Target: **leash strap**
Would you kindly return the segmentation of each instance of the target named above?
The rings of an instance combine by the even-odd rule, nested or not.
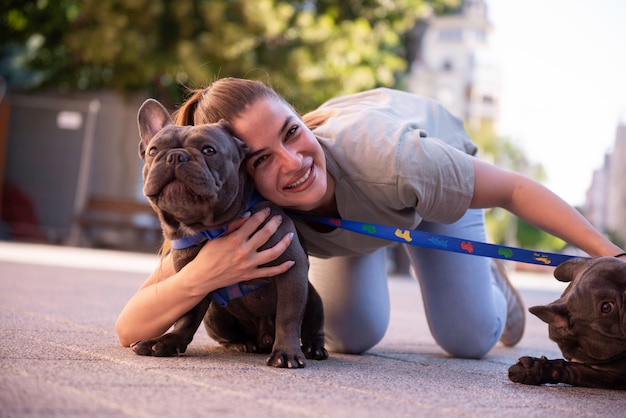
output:
[[[312,221],[331,226],[374,237],[406,244],[459,253],[515,261],[532,264],[556,266],[566,261],[577,257],[569,255],[529,250],[513,247],[503,246],[431,233],[410,229],[404,229],[376,224],[354,221],[343,219],[306,215],[297,213],[298,217],[304,220]]]

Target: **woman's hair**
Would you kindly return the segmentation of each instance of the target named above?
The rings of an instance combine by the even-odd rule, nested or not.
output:
[[[270,87],[259,81],[229,77],[217,80],[207,87],[202,89],[191,90],[191,94],[183,104],[173,115],[174,122],[180,126],[216,123],[223,119],[230,123],[235,119],[251,105],[261,99],[276,99],[286,103],[284,99]]]
[[[289,103],[272,88],[259,81],[229,77],[215,81],[206,88],[192,90],[190,95],[177,111],[172,114],[175,124],[183,126],[203,124],[216,123],[223,119],[228,122],[232,122],[251,105],[261,99],[276,99],[292,107]],[[332,111],[316,110],[303,116],[303,121],[311,130],[322,124],[332,115]]]
[[[306,126],[311,130],[313,130],[318,127],[324,124],[330,117],[334,115],[334,110],[328,109],[316,109],[304,115],[302,115],[302,119]]]

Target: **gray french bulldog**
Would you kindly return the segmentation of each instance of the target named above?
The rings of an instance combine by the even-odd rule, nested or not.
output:
[[[290,231],[294,233],[294,238],[289,247],[281,257],[268,265],[276,265],[290,259],[296,263],[285,273],[269,278],[253,280],[213,292],[176,322],[172,331],[154,339],[138,341],[131,347],[139,355],[168,356],[184,353],[203,319],[208,335],[221,344],[241,351],[270,353],[266,360],[267,366],[297,368],[306,366],[305,358],[321,360],[329,357],[324,345],[323,323],[324,319],[321,299],[308,280],[308,258],[299,240],[293,222],[280,208],[267,201],[254,202],[254,188],[243,164],[247,146],[234,136],[231,127],[225,122],[194,126],[174,126],[167,110],[155,99],[147,99],[137,112],[140,137],[139,152],[143,161],[144,192],[161,221],[164,237],[172,241],[172,256],[176,272],[194,258],[207,240],[225,231],[225,227],[248,209],[253,213],[269,207],[272,215],[281,214],[284,220],[276,233],[261,249],[271,247]]]
[[[614,257],[598,257],[600,258],[575,259],[562,263],[555,269],[554,274],[558,280],[570,283],[559,299],[547,305],[532,307],[528,310],[549,325],[549,337],[557,343],[565,359],[548,360],[547,358],[521,357],[517,363],[509,368],[509,378],[515,382],[533,385],[564,383],[575,386],[612,389],[626,389],[626,263]]]

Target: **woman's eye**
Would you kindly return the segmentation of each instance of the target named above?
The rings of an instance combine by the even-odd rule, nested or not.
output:
[[[604,315],[605,314],[612,312],[614,305],[612,302],[603,302],[601,305],[601,311]]]
[[[209,156],[216,154],[216,150],[211,146],[206,146],[202,148],[202,154]]]
[[[253,160],[252,165],[253,168],[256,168],[262,164],[267,160],[268,156],[264,156],[261,156]]]
[[[288,139],[294,135],[295,135],[296,131],[297,131],[298,127],[299,126],[295,125],[289,129],[286,134],[285,138]]]
[[[149,149],[148,154],[149,157],[153,157],[158,153],[158,149],[155,147],[153,147]]]

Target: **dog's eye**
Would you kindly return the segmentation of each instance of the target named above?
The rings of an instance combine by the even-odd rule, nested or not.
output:
[[[612,302],[603,302],[601,305],[601,311],[604,315],[605,314],[612,312],[614,305]]]
[[[216,149],[211,146],[206,146],[202,148],[202,153],[205,155],[210,156],[216,154]]]
[[[148,152],[148,156],[153,157],[158,153],[158,149],[155,147],[151,147]]]

